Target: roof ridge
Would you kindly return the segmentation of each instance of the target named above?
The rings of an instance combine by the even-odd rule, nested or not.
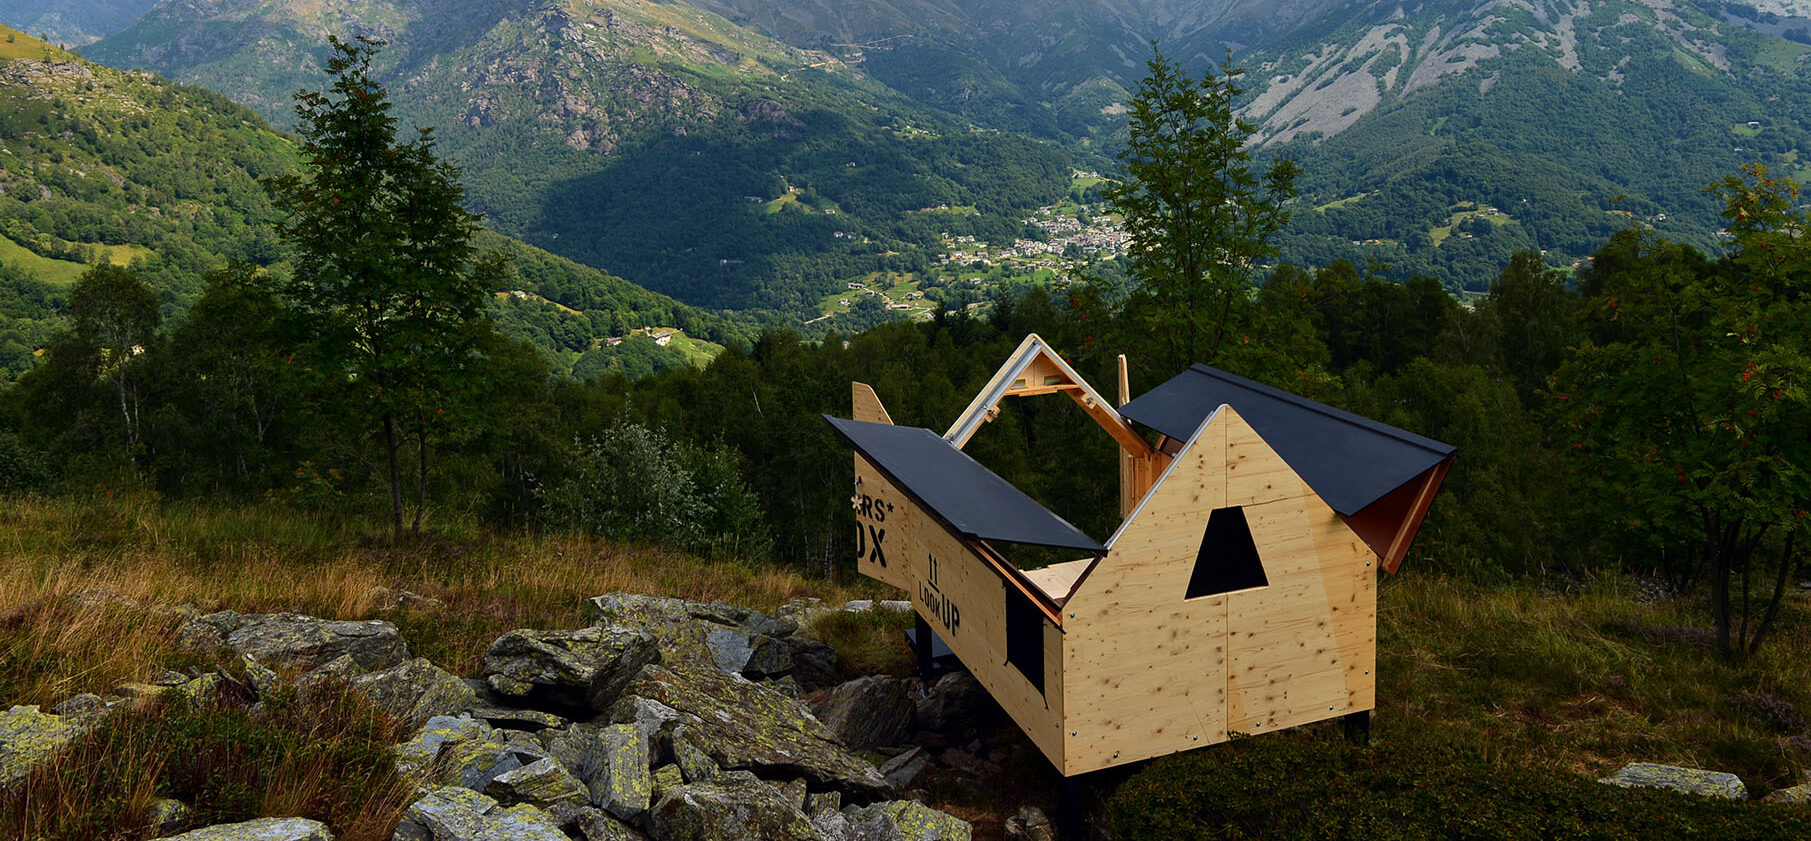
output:
[[[1189,370],[1251,390],[1333,419],[1390,437],[1439,455],[1450,455],[1457,447],[1433,439],[1286,391],[1200,363],[1193,363]]]

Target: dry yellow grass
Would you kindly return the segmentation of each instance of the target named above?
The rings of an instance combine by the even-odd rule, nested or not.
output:
[[[124,498],[6,500],[0,503],[0,706],[16,703],[52,704],[79,692],[104,693],[122,681],[145,680],[167,668],[190,664],[173,643],[182,605],[206,612],[228,609],[244,613],[293,612],[329,618],[386,618],[401,626],[412,650],[458,673],[471,675],[491,639],[512,628],[581,627],[587,622],[579,607],[587,597],[613,592],[646,593],[771,609],[796,596],[812,596],[831,601],[878,596],[877,585],[835,586],[774,567],[711,561],[656,549],[621,546],[581,535],[503,536],[477,532],[454,539],[427,537],[399,546],[360,528],[277,507],[222,508],[163,502],[148,495]],[[387,610],[375,595],[378,588],[411,591],[445,603],[432,611]],[[121,607],[128,598],[142,608]]]

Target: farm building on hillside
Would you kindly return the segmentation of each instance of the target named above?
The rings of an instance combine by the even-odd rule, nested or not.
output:
[[[854,383],[854,420],[825,417],[855,451],[858,565],[864,574],[908,591],[921,623],[939,636],[1064,775],[1073,775],[1225,741],[1233,733],[1259,733],[1337,717],[1364,716],[1374,707],[1377,570],[1399,566],[1452,461],[1454,448],[1198,364],[1129,403],[1122,359],[1117,410],[1035,335],[1028,337],[946,433],[894,425],[871,388]],[[960,451],[1005,397],[1055,393],[1068,395],[1119,443],[1122,524],[1104,544],[1083,533]],[[1037,545],[1071,553],[1075,559],[1032,570],[1019,570],[994,548],[999,543]]]

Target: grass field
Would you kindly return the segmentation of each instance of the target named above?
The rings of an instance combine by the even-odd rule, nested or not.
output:
[[[66,59],[70,57],[69,53],[61,49],[22,32],[0,24],[0,59],[28,59],[32,60],[55,59]]]
[[[0,262],[17,264],[43,281],[59,284],[71,284],[89,267],[79,263],[45,258],[23,247],[6,237],[0,235]]]

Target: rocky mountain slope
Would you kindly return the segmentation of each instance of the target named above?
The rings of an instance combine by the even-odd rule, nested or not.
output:
[[[1483,3],[1375,4],[1325,15],[1295,37],[1247,56],[1253,94],[1244,112],[1259,125],[1258,143],[1268,152],[1296,156],[1305,167],[1305,202],[1287,250],[1309,263],[1349,256],[1361,264],[1372,258],[1480,287],[1510,249],[1538,248],[1559,264],[1585,256],[1618,229],[1641,224],[1676,240],[1712,247],[1719,205],[1701,189],[1751,160],[1803,177],[1811,145],[1811,123],[1803,118],[1811,98],[1811,48],[1760,31],[1721,5],[1696,5],[1659,0],[1503,0]]]
[[[156,0],[0,0],[0,24],[10,25],[21,31],[48,38],[51,42],[67,46],[87,44],[130,25],[141,14],[153,5]]]
[[[431,0],[303,3],[287,0],[167,1],[128,29],[87,48],[85,54],[119,67],[142,66],[218,90],[276,120],[284,117],[293,90],[322,84],[318,61],[329,33],[385,39],[382,76],[407,120],[438,127],[447,156],[464,167],[472,204],[506,233],[702,305],[804,311],[844,277],[925,260],[941,231],[1018,233],[1022,214],[1066,191],[1068,157],[1047,145],[972,128],[913,104],[831,53],[788,46],[692,6],[643,0],[493,0],[482,5]],[[939,204],[974,209],[928,220],[907,215]]]

